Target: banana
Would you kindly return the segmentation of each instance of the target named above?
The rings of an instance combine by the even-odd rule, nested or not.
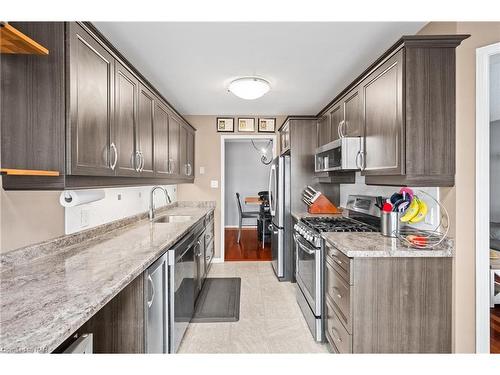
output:
[[[428,211],[428,207],[426,203],[422,200],[419,200],[419,210],[416,216],[414,216],[411,220],[410,218],[410,223],[417,223],[423,220],[426,216]]]
[[[418,213],[420,208],[418,196],[417,198],[415,195],[410,205],[405,212],[405,214],[399,219],[403,222],[408,222],[415,217]]]

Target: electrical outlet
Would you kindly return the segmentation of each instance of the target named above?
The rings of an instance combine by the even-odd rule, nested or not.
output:
[[[122,199],[122,195],[121,194],[117,194],[117,199],[120,200]]]
[[[201,166],[199,169],[199,173],[200,175],[204,175],[205,173],[205,167]]]
[[[90,216],[90,211],[87,209],[81,209],[81,227],[85,227],[89,226]]]
[[[211,180],[210,185],[210,187],[215,189],[218,188],[218,180]]]

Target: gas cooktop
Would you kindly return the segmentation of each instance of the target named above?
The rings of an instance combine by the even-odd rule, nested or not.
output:
[[[373,227],[363,223],[344,217],[307,217],[302,219],[302,222],[312,229],[318,232],[376,232],[377,230]]]

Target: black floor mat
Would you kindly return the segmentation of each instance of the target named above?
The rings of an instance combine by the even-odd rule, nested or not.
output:
[[[235,322],[239,320],[240,302],[241,278],[206,278],[203,288],[198,298],[196,309],[191,323]]]

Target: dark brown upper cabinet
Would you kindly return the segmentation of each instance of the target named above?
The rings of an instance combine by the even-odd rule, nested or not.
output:
[[[317,122],[317,147],[320,147],[330,142],[331,136],[330,114],[326,113],[319,118]]]
[[[327,115],[331,116],[331,132],[346,136],[363,136],[362,169],[366,184],[398,186],[402,185],[417,186],[453,186],[455,171],[455,48],[470,35],[426,35],[424,36],[405,36],[400,39],[348,86],[333,99],[318,115],[318,133],[322,119]],[[336,108],[342,108],[343,114],[339,122],[332,115]]]
[[[339,102],[335,104],[334,104],[330,111],[329,110],[330,116],[330,137],[329,142],[336,140],[340,138],[339,127],[344,117],[344,112],[343,103]]]
[[[156,101],[154,109],[154,171],[156,176],[161,177],[169,177],[171,174],[171,164],[169,160],[169,114],[168,110],[160,101]]]
[[[138,148],[136,147],[138,116],[138,101],[139,83],[135,76],[126,68],[121,64],[116,61],[115,86],[115,117],[114,136],[118,158],[117,157],[116,174],[120,176],[137,176],[142,165]]]
[[[184,178],[188,176],[188,169],[187,150],[187,146],[188,132],[186,127],[182,125],[180,127],[179,156],[180,172],[182,178]]]
[[[69,139],[69,146],[67,150],[68,174],[75,175],[110,176],[115,174],[115,169],[118,159],[116,144],[112,141],[113,133],[115,60],[109,52],[78,24],[72,22],[69,27],[70,40],[69,45],[69,97],[70,123],[68,135]]]
[[[343,118],[340,125],[340,131],[342,136],[351,137],[361,136],[363,134],[362,127],[362,110],[360,100],[360,92],[359,87],[356,87],[347,94],[342,100],[343,110],[344,108]]]
[[[154,124],[155,97],[151,91],[147,87],[140,83],[139,88],[139,107],[138,128],[136,134],[136,150],[139,160],[139,172],[141,176],[154,176],[154,144],[153,140]],[[163,139],[164,145],[159,143],[158,148],[168,146],[168,140]]]
[[[186,127],[187,131],[187,146],[186,150],[187,154],[187,164],[186,169],[187,169],[186,173],[188,178],[194,178],[195,156],[195,132],[190,129],[191,128]]]
[[[194,180],[194,129],[132,65],[112,45],[92,24],[84,22],[18,22],[13,24],[18,29],[43,43],[51,52],[46,56],[23,55],[1,56],[0,65],[1,135],[1,156],[2,168],[53,171],[59,172],[59,176],[24,176],[6,175],[1,179],[5,190],[54,190],[98,187],[185,183]],[[181,125],[184,131],[181,145]]]
[[[180,123],[174,115],[169,114],[169,130],[168,134],[169,145],[168,149],[169,157],[169,170],[171,175],[179,177],[181,174],[180,160],[179,158],[180,154],[181,132],[181,128]]]
[[[363,167],[362,174],[367,175],[404,175],[405,171],[404,158],[404,145],[401,140],[404,133],[403,122],[403,99],[402,95],[403,69],[402,64],[404,51],[400,50],[381,65],[361,83],[364,132]]]

